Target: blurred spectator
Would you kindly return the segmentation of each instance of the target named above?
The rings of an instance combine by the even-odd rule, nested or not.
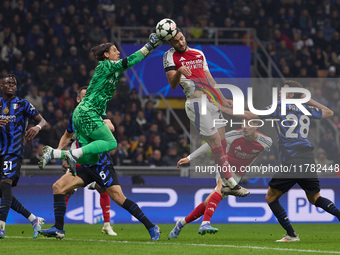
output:
[[[162,138],[162,140],[167,146],[171,146],[173,144],[177,141],[178,135],[173,125],[168,125],[166,129],[165,133]]]
[[[32,51],[37,44],[39,38],[44,38],[44,34],[40,31],[40,27],[38,24],[34,24],[31,31],[28,35],[27,38],[27,42],[31,50],[32,48]]]
[[[162,155],[161,151],[156,149],[157,150],[154,150],[150,159],[149,160],[148,165],[151,166],[155,166],[159,167],[164,166],[166,165],[164,161],[162,159]]]
[[[131,144],[131,148],[130,150],[133,155],[135,155],[138,151],[138,147],[142,149],[142,150],[145,154],[150,155],[151,153],[151,148],[147,142],[146,136],[142,134],[138,138],[138,140],[133,141]]]
[[[69,101],[71,108],[75,109],[75,102],[73,98],[71,97],[68,89],[66,89],[63,94],[59,97],[59,108],[61,108],[65,106],[67,100]]]
[[[325,167],[325,169],[330,169],[331,165],[332,165],[333,161],[328,159],[327,156],[326,151],[320,148],[317,152],[317,156],[315,162],[316,160],[316,164],[321,165],[321,167]]]
[[[144,116],[144,112],[141,110],[140,110],[137,112],[136,121],[139,126],[140,131],[142,132],[146,131],[147,126],[148,124]]]
[[[171,146],[168,150],[167,154],[163,157],[163,160],[167,166],[176,166],[178,161],[179,161],[180,157],[177,156],[177,151],[176,146]]]
[[[13,44],[13,46],[16,46],[17,42],[17,38],[14,32],[11,31],[11,27],[8,25],[6,25],[2,28],[4,29],[0,31],[0,48],[4,46],[6,44],[11,41]]]
[[[181,135],[178,137],[178,141],[176,145],[177,149],[177,156],[181,158],[187,157],[190,153],[190,147],[187,142],[187,137],[186,139],[185,135]]]
[[[126,137],[125,126],[121,124],[119,126],[114,129],[116,129],[115,131],[115,135],[114,135],[116,139],[118,142],[123,140],[126,139],[127,135]]]
[[[145,119],[146,119],[148,123],[152,123],[154,119],[155,112],[153,104],[154,103],[150,100],[148,100],[145,105],[145,109],[144,111],[145,115]]]
[[[162,142],[161,137],[160,135],[155,135],[153,138],[152,143],[151,141],[150,145],[152,149],[152,151],[157,150],[159,150],[163,156],[165,154],[167,150],[167,146]]]
[[[54,148],[57,148],[60,139],[64,133],[67,127],[68,119],[63,117],[57,121],[57,124],[52,127],[50,134],[50,140],[49,145]]]
[[[160,132],[164,132],[166,128],[167,124],[164,118],[163,114],[164,113],[160,110],[156,112],[154,123],[158,125],[158,128]]]
[[[328,129],[327,129],[319,145],[320,147],[326,151],[327,155],[327,157],[331,160],[337,160],[338,152],[337,146],[335,142],[335,138],[332,130]]]
[[[144,154],[142,153],[137,153],[133,159],[132,165],[135,166],[146,166],[147,164],[145,163]]]
[[[130,146],[130,145],[127,139],[124,139],[118,142],[117,160],[120,165],[130,165],[131,163]]]
[[[8,43],[3,46],[1,52],[1,56],[2,60],[6,62],[11,70],[15,65],[16,63],[15,58],[16,60],[16,55],[19,55],[19,59],[20,61],[21,54],[20,50],[15,47],[12,41],[9,41]]]
[[[43,106],[43,102],[42,98],[38,95],[38,88],[35,86],[31,86],[29,92],[29,94],[24,98],[26,99],[40,112],[42,113],[44,109]]]
[[[125,129],[125,133],[127,137],[131,137],[132,138],[136,137],[141,134],[141,131],[139,126],[136,120],[132,119],[130,114],[125,114],[124,118],[125,119],[121,122],[123,126],[124,124]]]

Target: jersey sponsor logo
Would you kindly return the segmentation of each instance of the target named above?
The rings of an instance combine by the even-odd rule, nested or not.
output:
[[[0,115],[0,119],[8,119],[10,123],[11,122],[15,122],[16,118],[16,116],[14,115],[8,115],[10,116],[4,115]]]
[[[235,149],[242,150],[241,146],[237,146],[236,148],[235,146]]]
[[[178,60],[181,61],[187,60],[183,57],[182,57]]]

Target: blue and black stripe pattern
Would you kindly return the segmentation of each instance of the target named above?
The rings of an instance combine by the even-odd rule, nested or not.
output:
[[[24,139],[25,131],[27,127],[28,123],[28,119],[34,119],[39,113],[33,106],[29,101],[16,97],[6,102],[3,98],[0,98],[0,117],[1,119],[5,118],[9,119],[9,123],[0,129],[0,155],[14,154],[22,158],[24,150]]]
[[[311,143],[308,139],[308,136],[310,128],[310,124],[312,119],[322,119],[322,113],[321,109],[308,105],[304,104],[304,106],[312,115],[306,115],[298,108],[292,104],[286,104],[286,115],[281,115],[281,100],[277,104],[276,110],[271,114],[260,117],[263,119],[278,119],[274,125],[277,131],[277,135],[280,154],[281,162],[283,163],[290,160],[293,157],[300,152],[313,149],[313,145]],[[271,106],[267,107],[268,110]]]

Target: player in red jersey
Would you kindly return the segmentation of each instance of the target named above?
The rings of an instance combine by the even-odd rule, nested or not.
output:
[[[175,90],[179,84],[187,98],[185,105],[186,113],[191,122],[199,132],[201,136],[207,143],[210,147],[213,155],[214,160],[221,170],[222,177],[222,182],[224,186],[229,186],[233,195],[242,197],[248,195],[249,191],[237,184],[230,171],[227,157],[225,153],[227,144],[225,137],[225,126],[215,126],[215,120],[224,118],[216,106],[208,101],[207,106],[207,114],[201,113],[202,109],[202,95],[205,95],[204,92],[209,92],[206,94],[217,93],[223,105],[228,107],[232,106],[232,101],[225,98],[220,90],[212,88],[216,83],[209,70],[205,56],[203,52],[199,50],[190,48],[187,45],[185,37],[179,28],[177,28],[177,33],[169,42],[173,48],[169,49],[163,56],[163,63],[167,78],[171,87]],[[207,224],[206,228],[211,228]]]
[[[237,184],[241,179],[244,174],[245,174],[244,167],[251,165],[252,163],[264,150],[269,151],[272,144],[272,139],[257,131],[257,127],[254,127],[254,123],[252,122],[250,127],[248,124],[241,126],[243,128],[225,133],[225,138],[227,142],[227,147],[226,151],[230,165],[233,169],[232,174]],[[218,229],[213,227],[207,228],[201,228],[207,224],[210,225],[210,220],[214,213],[220,201],[230,193],[230,187],[223,187],[221,178],[219,172],[216,172],[217,185],[205,201],[200,204],[186,217],[177,221],[176,225],[169,235],[169,239],[177,238],[181,230],[186,224],[191,222],[204,215],[200,228],[198,233],[202,235],[209,233],[214,233],[218,232]],[[177,167],[183,164],[189,163],[189,161],[210,150],[209,144],[204,144],[186,158],[183,158],[178,161]]]

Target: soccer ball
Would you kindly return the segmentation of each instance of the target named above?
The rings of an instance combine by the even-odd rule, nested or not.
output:
[[[168,18],[165,18],[158,22],[158,23],[156,26],[156,33],[159,39],[166,41],[170,40],[171,38],[175,36],[177,32],[177,28],[176,23],[172,20]]]

